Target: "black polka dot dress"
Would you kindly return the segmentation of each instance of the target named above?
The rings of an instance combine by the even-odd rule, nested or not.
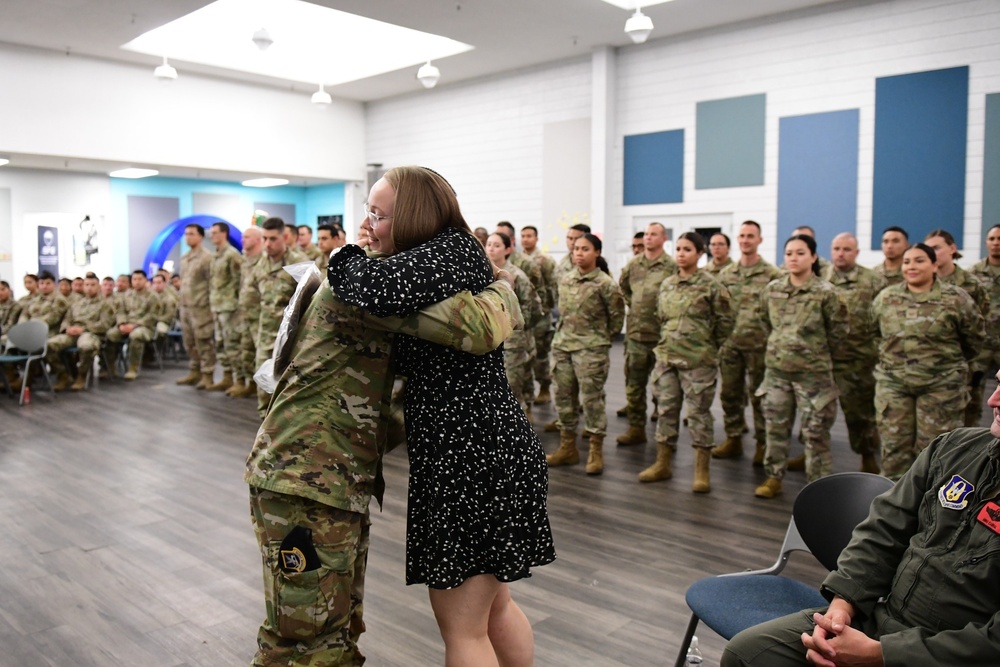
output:
[[[433,588],[455,588],[470,576],[489,573],[506,582],[530,576],[530,568],[552,562],[555,556],[546,503],[548,477],[543,449],[507,383],[502,348],[480,357],[407,336],[397,336],[394,356],[397,372],[407,377],[405,412],[410,469],[407,528],[406,579],[408,584],[424,583]],[[384,260],[370,259],[358,246],[348,246],[335,255],[329,265],[330,284],[340,297],[379,316],[406,315],[463,290],[479,292],[492,281],[492,267],[477,240],[467,232],[448,228],[427,243]]]

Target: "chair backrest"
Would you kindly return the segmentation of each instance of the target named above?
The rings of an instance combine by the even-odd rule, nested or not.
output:
[[[859,472],[848,472],[835,474],[815,480],[803,488],[794,502],[793,513],[794,524],[804,543],[821,564],[829,570],[834,570],[840,554],[847,545],[856,526],[868,517],[873,499],[893,487],[893,482],[883,476]]]
[[[7,332],[8,348],[16,348],[30,354],[35,354],[45,349],[48,337],[48,325],[42,320],[30,320],[15,325]]]

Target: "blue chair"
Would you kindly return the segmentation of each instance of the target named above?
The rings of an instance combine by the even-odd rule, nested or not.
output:
[[[828,570],[835,569],[840,553],[848,544],[855,527],[868,516],[872,500],[893,486],[887,478],[868,473],[851,472],[831,475],[814,481],[803,488],[795,500],[792,514],[777,561],[768,568],[720,575],[698,580],[689,587],[685,597],[692,614],[679,651],[676,666],[683,667],[688,648],[700,620],[727,640],[749,627],[809,608],[825,606],[827,602],[817,589],[802,582],[780,575],[793,551],[808,551]]]
[[[23,405],[25,393],[29,383],[29,372],[32,363],[37,361],[40,369],[53,396],[55,396],[51,379],[46,369],[44,360],[47,353],[48,325],[40,320],[31,320],[14,325],[7,333],[7,345],[0,357],[0,365],[15,365],[21,372],[21,387],[19,405]],[[6,373],[0,373],[9,396],[11,392],[11,388],[7,381]]]

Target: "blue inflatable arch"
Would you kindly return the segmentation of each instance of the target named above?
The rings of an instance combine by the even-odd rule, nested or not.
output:
[[[183,236],[186,226],[192,224],[198,224],[206,229],[206,237],[209,226],[217,222],[222,222],[229,225],[229,243],[235,247],[238,251],[242,251],[242,236],[240,231],[231,223],[219,217],[210,215],[194,215],[178,219],[168,224],[154,239],[148,249],[143,262],[143,268],[149,276],[155,263],[156,267],[162,267],[170,253]]]

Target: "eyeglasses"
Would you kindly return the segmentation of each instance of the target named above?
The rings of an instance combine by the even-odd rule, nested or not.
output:
[[[391,219],[395,216],[380,216],[372,211],[368,203],[364,203],[364,208],[366,215],[370,221],[370,225],[373,231],[377,229],[381,221],[387,219]]]

